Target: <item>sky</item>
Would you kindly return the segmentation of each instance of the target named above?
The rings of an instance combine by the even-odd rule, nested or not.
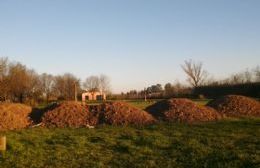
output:
[[[140,90],[150,85],[159,83],[164,84],[168,82],[172,83],[177,80],[184,83],[186,77],[180,66],[186,60],[190,59],[203,62],[205,69],[218,80],[237,72],[260,65],[260,0],[254,0],[28,0],[24,1],[18,0],[0,0],[0,57],[7,57],[11,60],[20,62],[40,73],[49,73],[58,75],[69,72],[77,76],[83,81],[89,76],[94,75],[106,74],[110,78],[112,91],[117,93],[134,89]]]

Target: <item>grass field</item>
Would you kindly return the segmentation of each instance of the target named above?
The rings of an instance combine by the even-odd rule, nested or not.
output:
[[[197,167],[208,167],[217,168],[228,167],[232,168],[239,167],[249,167],[256,168],[260,167],[260,118],[245,118],[243,119],[227,119],[219,122],[203,123],[194,125],[161,123],[154,125],[143,127],[137,127],[129,126],[125,127],[103,126],[93,129],[82,128],[76,129],[68,128],[62,129],[33,128],[16,131],[0,132],[0,135],[3,134],[7,136],[7,152],[0,154],[0,167],[14,168],[17,167],[25,168],[34,167],[57,167],[62,168],[71,167],[75,168],[88,167],[169,167],[186,167],[190,168]],[[125,101],[136,107],[143,109],[156,102],[154,101]],[[209,101],[207,99],[196,103],[203,105]]]
[[[161,100],[153,100],[145,101],[136,100],[132,101],[127,101],[125,102],[133,106],[137,107],[141,109],[144,109],[153,104]],[[198,104],[201,105],[205,105],[211,100],[207,99],[203,100],[195,99],[193,101]]]
[[[120,127],[104,126],[94,129],[56,129],[36,128],[18,131],[10,131],[5,133],[8,140],[8,149],[0,158],[0,167],[79,167],[190,167],[228,167],[232,168],[237,167],[260,167],[260,119],[241,119],[239,120],[227,120],[215,123],[199,124],[194,125],[161,123],[161,124],[141,128],[133,127]]]
[[[153,99],[145,101],[143,100],[120,100],[127,103],[138,108],[143,109],[144,109],[149,106],[157,102],[163,100],[161,99],[156,99],[152,100]],[[194,102],[201,105],[205,105],[211,100],[209,99],[193,99]],[[102,101],[90,101],[86,103],[89,105],[97,105],[102,103]],[[108,102],[110,102],[109,100]]]

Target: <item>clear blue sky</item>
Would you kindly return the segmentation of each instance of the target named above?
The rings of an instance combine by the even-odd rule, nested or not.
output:
[[[84,80],[87,76],[105,74],[110,77],[113,91],[118,92],[133,89],[141,89],[148,85],[159,83],[173,82],[177,79],[185,82],[185,76],[180,67],[184,60],[191,59],[204,62],[205,68],[217,78],[225,77],[231,74],[260,64],[260,0],[131,0],[34,0],[18,1],[10,0],[0,0],[0,56],[6,56],[13,60],[17,60],[41,73],[45,72],[55,74],[61,74],[65,72],[70,72]]]

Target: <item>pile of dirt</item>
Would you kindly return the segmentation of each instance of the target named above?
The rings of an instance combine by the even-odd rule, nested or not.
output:
[[[131,106],[125,103],[121,102],[108,102],[110,103],[105,103],[101,105],[97,106],[92,106],[90,109],[91,112],[99,115],[99,120],[101,124],[118,125],[135,125],[139,126],[151,124],[155,122],[155,120],[152,115],[140,109]]]
[[[260,116],[260,105],[259,101],[257,101],[251,98],[243,96],[233,95],[228,95],[212,101],[207,104],[207,106],[214,108],[222,114],[232,117],[253,116]]]
[[[89,107],[80,103],[74,102],[64,102],[62,103],[57,105],[57,107],[49,111],[44,114],[42,120],[43,126],[50,127],[56,127],[61,128],[70,127],[77,128],[82,127],[95,126],[98,122],[98,118],[93,114],[89,112]]]
[[[213,109],[209,107],[202,106],[195,103],[188,99],[183,99],[173,98],[175,99],[164,100],[157,103],[148,107],[146,110],[155,117],[161,120],[172,122],[182,122],[189,123],[207,121],[212,121],[216,120],[221,119],[221,115]]]
[[[6,103],[0,103],[0,130],[11,130],[24,128],[28,127],[31,123],[31,121],[29,117],[30,112],[31,114],[32,109],[30,106],[22,105],[24,104]]]

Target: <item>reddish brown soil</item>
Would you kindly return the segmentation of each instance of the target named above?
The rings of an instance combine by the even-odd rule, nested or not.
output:
[[[135,125],[139,126],[144,125],[151,124],[155,122],[155,120],[152,115],[140,109],[131,106],[125,103],[121,102],[113,102],[109,103],[105,103],[101,105],[92,107],[90,111],[95,112],[99,114],[99,117],[100,123],[112,125]]]
[[[209,102],[207,106],[214,108],[222,114],[232,117],[247,116],[260,116],[260,105],[259,101],[253,99],[248,97],[235,95],[230,95],[219,98],[213,101]]]
[[[31,124],[31,120],[29,118],[29,114],[31,113],[32,109],[31,107],[21,104],[7,103],[0,103],[0,130],[11,130],[25,128],[29,126]]]
[[[93,126],[97,124],[98,122],[98,118],[93,115],[93,114],[89,112],[89,109],[87,105],[82,105],[81,103],[71,102],[64,102],[60,104],[55,108],[45,113],[43,116],[42,122],[44,126],[51,127],[60,127],[58,128],[71,127],[76,128],[81,127],[85,127],[90,125]]]
[[[217,120],[221,118],[221,115],[213,109],[209,107],[201,106],[203,105],[198,105],[190,100],[186,99],[179,99],[176,98],[172,99],[161,101],[147,108],[146,110],[154,116],[160,120],[162,120],[172,122],[182,122],[189,123],[207,121],[212,121]]]

